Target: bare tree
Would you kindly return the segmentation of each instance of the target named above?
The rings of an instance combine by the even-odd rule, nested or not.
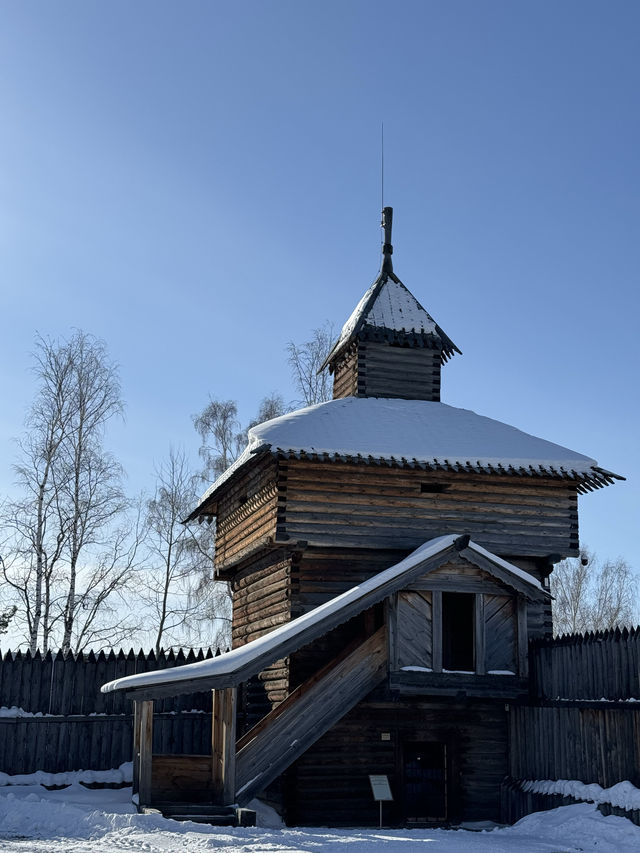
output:
[[[298,403],[302,405],[310,405],[331,399],[332,393],[331,378],[327,369],[320,370],[331,349],[333,338],[333,325],[327,320],[323,325],[313,330],[309,340],[301,344],[289,342],[287,346],[288,362],[291,368],[294,385],[301,397]]]
[[[204,622],[192,591],[205,578],[212,578],[212,555],[199,539],[199,532],[181,523],[195,503],[197,478],[190,472],[185,454],[172,448],[166,461],[158,467],[155,496],[148,501],[146,510],[148,554],[143,579],[146,599],[154,632],[154,645],[157,652],[165,645],[184,642],[187,625]]]
[[[242,448],[243,435],[237,413],[237,403],[231,400],[221,401],[211,398],[206,407],[197,415],[193,417],[194,426],[201,439],[199,453],[204,465],[202,479],[210,483],[228,468],[237,457]]]
[[[628,563],[620,558],[601,563],[593,553],[584,547],[579,557],[564,560],[557,564],[550,578],[553,600],[553,621],[555,634],[576,633],[605,630],[615,627],[632,624],[637,616],[636,607],[638,586],[637,579]]]
[[[71,648],[76,619],[88,591],[95,589],[99,577],[108,587],[104,564],[98,576],[94,565],[99,552],[106,547],[111,528],[127,506],[121,487],[121,468],[103,446],[105,427],[113,417],[121,414],[123,409],[117,368],[109,359],[104,342],[77,330],[68,340],[57,341],[37,336],[34,357],[38,391],[26,420],[25,437],[19,442],[20,460],[15,468],[22,497],[5,505],[2,520],[4,561],[2,573],[16,600],[31,651],[40,646],[46,651],[56,635],[64,651]],[[77,595],[81,573],[84,578],[82,595]],[[119,574],[115,566],[111,574]]]
[[[291,409],[285,403],[281,393],[274,391],[261,400],[256,416],[248,424],[243,434],[243,444],[248,441],[248,432],[252,427],[287,413]]]

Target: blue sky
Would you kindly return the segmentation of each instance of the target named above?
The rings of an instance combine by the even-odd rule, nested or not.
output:
[[[488,415],[588,455],[630,479],[580,500],[582,539],[604,557],[626,556],[638,570],[638,304],[640,167],[639,69],[640,7],[636,2],[300,2],[71,2],[0,2],[0,280],[3,324],[0,339],[0,494],[11,490],[14,445],[35,387],[29,369],[35,331],[55,337],[79,328],[104,338],[122,373],[127,420],[109,431],[109,442],[129,473],[129,491],[153,488],[153,472],[172,444],[185,446],[196,460],[197,441],[190,419],[212,397],[238,399],[243,421],[252,417],[262,396],[274,389],[294,398],[284,349],[328,318],[340,326],[379,270],[380,124],[385,124],[385,203],[394,206],[394,270],[463,351],[443,371],[443,401]]]

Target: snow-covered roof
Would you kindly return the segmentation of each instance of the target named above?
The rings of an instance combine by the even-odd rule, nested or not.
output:
[[[274,661],[290,654],[360,612],[397,591],[423,574],[440,566],[458,552],[471,562],[476,554],[498,571],[502,580],[534,598],[543,598],[549,595],[534,577],[518,567],[499,558],[469,540],[468,536],[450,534],[429,540],[401,561],[360,584],[261,637],[217,657],[167,670],[159,670],[127,676],[102,685],[102,692],[147,689],[150,693],[168,685],[188,684],[182,692],[190,692],[240,683],[263,669]],[[198,686],[199,680],[207,684]]]
[[[351,342],[360,336],[388,337],[406,336],[416,336],[433,339],[433,344],[442,348],[443,357],[447,358],[460,351],[402,282],[391,272],[382,272],[361,299],[343,327],[336,343],[325,361],[325,365],[333,363],[336,358]]]
[[[606,485],[619,476],[599,468],[596,460],[561,446],[529,434],[496,420],[438,402],[399,399],[346,397],[311,406],[260,424],[250,429],[248,447],[235,463],[215,481],[188,518],[196,518],[222,485],[257,453],[268,452],[278,455],[366,462],[381,461],[424,468],[576,479],[580,492]]]

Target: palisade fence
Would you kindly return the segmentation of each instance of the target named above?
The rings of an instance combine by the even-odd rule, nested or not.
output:
[[[527,793],[521,790],[522,781],[545,780],[577,780],[586,784],[597,783],[605,789],[625,780],[640,788],[640,628],[565,636],[560,638],[534,641],[530,646],[531,702],[526,705],[513,705],[510,709],[510,777],[503,786],[502,797],[503,820],[512,821],[535,809],[553,808],[565,801],[562,797]],[[624,814],[640,825],[640,811],[628,812],[606,806],[599,807],[606,813]]]
[[[56,772],[85,769],[102,770],[116,767],[132,758],[132,704],[123,691],[106,694],[100,692],[101,685],[108,681],[137,673],[180,666],[214,657],[213,650],[172,652],[108,652],[75,654],[15,652],[0,654],[0,771],[12,775],[39,771]],[[166,754],[207,754],[211,748],[211,693],[206,692],[156,700],[154,716],[154,752]]]
[[[617,629],[580,635],[568,635],[558,638],[533,641],[530,648],[530,663],[533,696],[539,700],[619,700],[640,699],[640,627],[630,629]]]

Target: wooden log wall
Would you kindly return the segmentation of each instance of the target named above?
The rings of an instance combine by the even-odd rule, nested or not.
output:
[[[474,541],[499,555],[544,557],[550,554],[575,555],[578,547],[577,494],[575,485],[554,479],[425,471],[416,468],[289,459],[280,463],[282,473],[286,478],[286,503],[279,506],[277,541],[305,541],[310,545],[330,547],[351,547],[413,550],[429,538],[449,533],[469,533]]]
[[[404,346],[376,341],[361,341],[352,346],[335,367],[333,393],[334,399],[351,396],[397,398],[440,401],[441,369],[441,352],[437,349]]]
[[[609,787],[625,779],[640,787],[640,710],[631,704],[608,707],[592,703],[581,706],[562,705],[538,707],[512,706],[509,715],[510,762],[509,775],[518,780],[548,780],[566,779],[599,784],[603,787]]]
[[[617,700],[640,699],[640,627],[632,629],[615,630],[537,641],[530,646],[530,663],[533,695],[540,700],[568,699],[573,700]]]
[[[133,713],[124,714],[25,717],[9,718],[0,716],[0,770],[11,775],[32,773],[41,770],[52,773],[76,770],[108,770],[132,759]],[[153,742],[154,753],[205,753],[211,749],[211,714],[199,712],[154,713]]]
[[[406,742],[437,741],[447,744],[449,785],[449,819],[462,818],[469,820],[498,820],[500,811],[500,784],[508,770],[507,747],[507,719],[503,704],[480,703],[461,705],[417,701],[388,704],[369,702],[361,703],[302,756],[285,777],[284,786],[287,822],[300,825],[378,825],[379,813],[378,804],[372,800],[368,774],[387,774],[395,801],[383,805],[383,819],[390,823],[402,823],[402,744]]]
[[[325,549],[309,548],[294,555],[291,565],[291,619],[299,616],[348,590],[393,564],[398,558],[397,551],[366,551],[343,549]],[[382,605],[369,615],[362,614],[339,626],[328,634],[292,655],[290,659],[290,689],[297,687],[334,657],[355,638],[380,626],[383,619]]]
[[[396,346],[387,343],[370,341],[360,343],[358,349],[358,396],[413,399],[440,402],[441,365],[440,351],[436,349]]]
[[[352,347],[336,366],[334,374],[333,391],[333,399],[343,398],[351,396],[358,396],[358,355],[357,345]]]
[[[282,558],[280,551],[275,551],[268,556],[246,567],[237,573],[232,582],[233,604],[232,642],[234,648],[254,640],[291,620],[291,557]],[[252,681],[251,688],[242,692],[240,699],[240,713],[247,717],[241,728],[245,727],[269,711],[274,704],[283,700],[289,692],[288,661],[280,660],[273,664]],[[250,699],[254,705],[250,712],[248,707]]]
[[[258,545],[267,543],[275,534],[277,512],[276,463],[275,459],[267,454],[246,470],[222,495],[218,504],[215,549],[215,565],[218,570],[223,570],[227,564]]]

